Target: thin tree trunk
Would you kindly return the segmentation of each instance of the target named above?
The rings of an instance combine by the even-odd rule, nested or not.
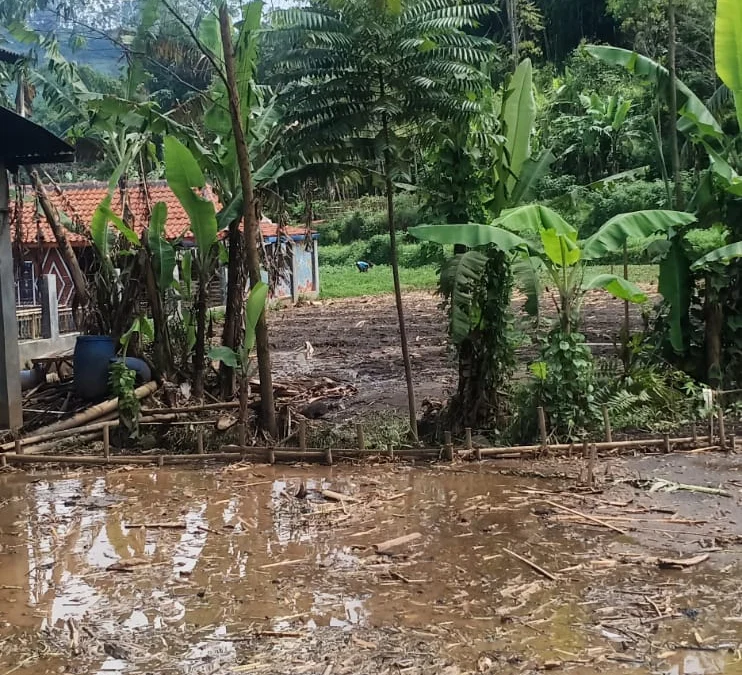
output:
[[[155,276],[152,258],[152,253],[143,235],[142,239],[146,253],[145,264],[146,286],[149,298],[154,328],[154,350],[155,364],[160,374],[168,376],[173,372],[174,367],[164,299],[164,290],[158,288]]]
[[[244,301],[245,281],[244,248],[242,238],[239,227],[241,219],[238,219],[229,224],[229,252],[227,293],[225,319],[221,345],[228,347],[233,350],[237,350],[241,336],[241,325]],[[226,399],[233,397],[235,385],[235,370],[222,363],[219,372],[221,391],[222,397]]]
[[[711,287],[711,279],[707,277],[706,282],[706,297],[704,310],[705,320],[706,366],[706,376],[709,384],[713,389],[721,386],[722,335],[724,319],[723,307],[718,301],[710,299]]]
[[[680,169],[680,158],[677,123],[678,119],[677,86],[676,61],[676,35],[675,0],[668,0],[668,20],[669,26],[668,49],[668,67],[670,79],[670,127],[671,153],[675,192],[675,208],[681,211],[684,207],[684,199]]]
[[[204,378],[206,351],[206,320],[207,312],[208,280],[202,270],[199,268],[199,285],[196,303],[196,339],[193,360],[193,389],[194,397],[198,400],[202,398],[204,393]]]
[[[83,310],[91,303],[86,279],[80,267],[79,262],[67,238],[65,230],[59,219],[58,212],[51,202],[44,186],[41,181],[36,167],[29,167],[29,175],[43,212],[57,242],[59,251],[70,273],[75,293],[76,304],[78,308],[75,319],[76,325],[81,326]]]
[[[391,152],[386,148],[384,160],[384,169],[386,185],[387,211],[390,236],[390,256],[393,275],[395,299],[398,317],[401,344],[408,398],[409,417],[411,434],[416,441],[418,437],[416,406],[414,388],[409,351],[398,264],[393,196],[393,185],[391,177]],[[388,130],[385,122],[385,135],[388,139]]]
[[[232,43],[231,24],[226,4],[222,2],[219,7],[219,22],[224,54],[225,73],[228,86],[229,105],[243,196],[243,214],[245,233],[246,262],[251,289],[261,281],[259,254],[257,244],[259,233],[259,225],[255,201],[249,155],[241,114],[240,97],[238,89],[235,62]],[[256,348],[260,383],[263,425],[270,435],[277,439],[278,434],[273,393],[269,338],[265,311],[256,325]]]

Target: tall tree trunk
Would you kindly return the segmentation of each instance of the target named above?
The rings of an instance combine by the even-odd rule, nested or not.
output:
[[[519,57],[519,40],[518,17],[518,11],[517,4],[518,0],[506,0],[506,6],[510,32],[511,52],[514,68],[518,65]]]
[[[59,251],[70,273],[75,293],[76,314],[75,319],[76,326],[80,329],[83,320],[84,310],[90,303],[90,297],[86,280],[76,256],[67,238],[65,230],[59,219],[57,210],[52,203],[35,167],[30,167],[28,172],[33,186],[47,221],[55,237]]]
[[[250,161],[241,114],[240,96],[237,85],[237,79],[231,32],[231,23],[226,5],[223,1],[219,7],[219,22],[224,54],[224,61],[228,92],[230,113],[243,195],[243,213],[247,269],[251,288],[258,284],[261,279],[258,246],[259,224],[253,187]],[[262,423],[270,435],[277,439],[278,433],[274,402],[268,329],[264,311],[256,327],[256,348],[260,382]]]
[[[228,241],[229,249],[227,293],[224,327],[222,337],[222,345],[236,351],[240,341],[244,300],[245,280],[244,247],[239,227],[241,218],[229,223]],[[223,398],[230,398],[234,395],[235,379],[235,370],[222,363],[219,371],[221,394]]]
[[[684,199],[680,166],[680,156],[677,124],[678,118],[677,87],[676,60],[676,27],[675,0],[668,0],[668,22],[669,26],[668,47],[668,67],[670,79],[670,125],[671,155],[675,192],[675,208],[681,211],[684,207]]]
[[[708,383],[712,388],[719,388],[721,385],[722,337],[724,321],[724,315],[723,306],[718,300],[712,288],[711,278],[709,274],[706,279],[706,294],[704,308],[706,356],[706,375]]]
[[[390,254],[393,277],[395,298],[400,332],[400,337],[407,389],[410,430],[414,440],[418,439],[416,405],[414,388],[404,312],[398,263],[393,198],[393,185],[391,177],[391,153],[387,146],[384,153],[384,167],[388,222],[390,237]],[[385,121],[384,130],[388,145],[388,129]]]

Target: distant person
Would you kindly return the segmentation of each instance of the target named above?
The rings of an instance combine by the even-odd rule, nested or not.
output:
[[[358,261],[357,263],[356,261],[356,266],[361,273],[367,273],[371,267],[375,266],[371,263],[363,261]]]

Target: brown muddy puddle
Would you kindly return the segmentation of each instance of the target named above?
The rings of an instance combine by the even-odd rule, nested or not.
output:
[[[532,491],[555,489],[555,483],[486,472],[411,468],[306,468],[241,467],[199,471],[143,470],[33,477],[17,474],[0,477],[0,675],[35,673],[317,673],[399,673],[532,672],[547,669],[575,672],[742,673],[737,645],[742,638],[742,594],[739,589],[740,552],[727,552],[722,565],[711,561],[680,572],[620,560],[647,545],[606,530],[548,518]],[[422,535],[387,555],[376,555],[373,545],[414,532]],[[551,582],[505,549],[534,561],[558,578]],[[665,546],[643,551],[648,555],[675,556],[671,537]],[[339,503],[321,496],[324,488],[358,499]],[[308,496],[294,497],[302,484]]]

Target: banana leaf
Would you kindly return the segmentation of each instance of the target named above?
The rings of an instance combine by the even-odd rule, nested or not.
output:
[[[733,260],[742,257],[742,240],[716,249],[703,256],[692,264],[691,269],[696,270],[701,269],[712,263],[719,263],[728,264]]]
[[[509,155],[509,170],[510,174],[507,180],[507,194],[512,194],[524,164],[530,156],[530,140],[535,118],[536,105],[533,93],[532,72],[532,65],[530,59],[525,59],[517,67],[510,81],[507,94],[505,98],[503,110],[504,133],[507,141],[506,145]]]
[[[586,240],[583,245],[583,258],[587,260],[594,260],[622,250],[623,246],[629,238],[640,239],[649,237],[658,233],[669,233],[672,228],[676,228],[693,223],[697,219],[691,214],[683,212],[668,210],[647,210],[617,215],[610,219],[593,235]]]
[[[715,60],[717,72],[720,78],[733,93],[735,102],[739,126],[742,131],[742,7],[739,0],[717,0],[715,35]]]
[[[487,255],[475,250],[453,256],[441,269],[440,286],[442,294],[451,300],[450,333],[452,342],[458,345],[468,337],[471,327],[471,312],[473,300],[473,288],[477,284],[484,274],[487,262]]]
[[[504,252],[508,252],[520,248],[527,249],[530,245],[526,240],[513,233],[498,227],[490,225],[468,223],[460,225],[422,225],[409,228],[407,233],[418,239],[444,245],[453,245],[458,244],[473,248],[492,244]]]
[[[152,255],[153,266],[158,289],[163,294],[167,288],[172,287],[175,265],[175,249],[167,239],[165,227],[167,219],[167,204],[163,202],[157,202],[152,209],[147,236],[148,246]]]
[[[633,283],[621,277],[611,274],[599,274],[582,287],[587,291],[595,289],[602,289],[619,299],[635,303],[642,303],[647,301],[648,297],[640,288]]]
[[[660,269],[658,290],[670,307],[669,317],[670,337],[671,344],[674,350],[679,353],[684,352],[686,343],[685,337],[690,305],[690,263],[684,251],[679,237],[673,237],[667,254],[660,263]]]

